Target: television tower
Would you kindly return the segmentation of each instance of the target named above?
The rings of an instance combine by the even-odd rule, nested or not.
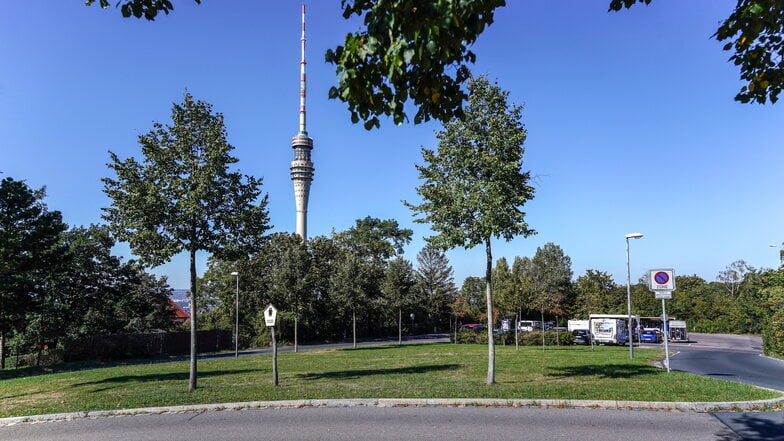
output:
[[[311,151],[313,147],[313,139],[308,136],[306,128],[306,78],[305,69],[306,65],[305,56],[305,6],[303,3],[302,8],[301,41],[300,87],[299,132],[292,138],[291,145],[294,150],[294,158],[291,164],[291,178],[293,182],[296,207],[296,232],[303,240],[307,240],[307,212],[310,188],[314,173],[314,168],[311,159]]]

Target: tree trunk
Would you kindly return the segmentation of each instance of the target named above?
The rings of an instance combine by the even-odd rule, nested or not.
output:
[[[494,321],[493,316],[493,306],[491,285],[492,279],[492,255],[490,238],[487,238],[485,243],[486,247],[486,271],[485,275],[487,308],[487,315],[488,347],[488,361],[487,384],[489,385],[494,384],[494,375],[495,359],[494,342],[493,325]]]
[[[298,319],[296,314],[295,313],[294,322],[294,352],[298,352]]]
[[[403,309],[399,308],[398,322],[399,340],[399,345],[402,345],[402,310]]]
[[[0,333],[0,370],[4,370],[5,368],[5,359],[6,355],[5,346],[5,341],[4,334],[1,330]]]
[[[196,250],[190,250],[190,326],[191,333],[190,338],[190,354],[189,377],[189,391],[194,392],[197,386],[197,322],[196,283],[197,281],[195,257],[196,259]]]
[[[352,326],[353,344],[353,348],[356,348],[357,344],[356,339],[356,314],[355,310],[352,310]]]
[[[542,303],[541,312],[541,317],[542,337],[542,349],[545,350],[545,332],[544,311],[544,303]]]

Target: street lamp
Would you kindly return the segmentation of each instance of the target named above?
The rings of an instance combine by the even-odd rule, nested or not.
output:
[[[780,266],[784,266],[784,241],[781,246],[774,244],[769,244],[769,247],[780,248],[779,250],[780,262]]]
[[[239,294],[239,273],[236,271],[232,272],[231,271],[231,275],[236,277],[236,283],[235,306],[235,330],[234,334],[235,344],[235,358],[238,358],[238,339],[239,333],[238,335],[239,312],[238,302]]]
[[[627,290],[627,301],[628,323],[629,327],[628,331],[629,343],[629,353],[630,359],[634,359],[633,344],[632,319],[630,273],[629,243],[629,238],[638,239],[644,236],[642,233],[630,233],[625,235],[626,244]]]

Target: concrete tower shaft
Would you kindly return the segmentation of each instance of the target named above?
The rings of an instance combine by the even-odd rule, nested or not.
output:
[[[306,128],[306,75],[305,70],[306,66],[305,51],[305,6],[303,3],[302,8],[301,43],[300,82],[299,132],[292,139],[291,146],[294,150],[294,159],[291,163],[291,178],[293,182],[296,208],[296,232],[303,240],[307,240],[307,216],[310,188],[314,173],[314,168],[311,159],[311,152],[313,148],[313,139],[308,136]]]

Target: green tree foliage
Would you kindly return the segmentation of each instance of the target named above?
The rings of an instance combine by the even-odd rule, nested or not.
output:
[[[44,189],[33,190],[23,181],[18,181],[9,177],[0,181],[0,369],[4,368],[5,352],[5,336],[24,324],[25,314],[34,310],[35,303],[40,299],[48,274],[48,269],[55,265],[61,257],[64,250],[60,245],[60,235],[67,227],[62,221],[62,217],[59,211],[49,211],[43,201],[45,194]]]
[[[356,348],[357,338],[357,311],[368,312],[373,299],[378,299],[371,296],[377,285],[376,279],[371,276],[372,268],[358,256],[351,254],[347,254],[341,260],[331,278],[331,294],[344,318],[350,314],[352,326],[352,335],[353,347]]]
[[[132,16],[136,18],[143,18],[152,21],[156,18],[159,12],[167,14],[175,8],[169,0],[120,0],[117,3],[123,16],[127,18]],[[98,0],[101,7],[106,9],[110,7],[110,0]],[[86,0],[85,3],[88,6],[94,4],[97,0]],[[199,5],[202,0],[193,0]]]
[[[355,225],[348,230],[335,234],[334,238],[341,248],[341,261],[337,266],[337,270],[331,279],[331,286],[333,290],[333,299],[342,305],[341,309],[346,312],[351,312],[353,334],[356,339],[356,316],[358,312],[363,316],[365,327],[369,328],[378,314],[373,308],[379,306],[381,295],[381,286],[388,260],[403,253],[403,246],[410,242],[413,232],[409,229],[401,229],[397,221],[393,219],[383,220],[369,216],[362,219],[357,219]]]
[[[563,316],[572,301],[572,280],[573,272],[571,266],[571,258],[564,253],[561,247],[549,241],[543,247],[538,247],[532,260],[534,275],[534,282],[537,297],[535,301],[542,311],[553,315]]]
[[[612,297],[616,289],[616,285],[611,275],[605,272],[588,269],[584,275],[578,277],[574,285],[574,289],[576,294],[575,302],[571,311],[571,316],[575,318],[586,319],[593,313],[618,313],[622,312],[617,308],[618,301]]]
[[[444,0],[424,2],[412,2],[408,0],[379,1],[365,0],[342,0],[343,16],[348,19],[354,14],[362,18],[365,26],[361,31],[346,35],[344,44],[326,52],[326,61],[335,64],[338,77],[338,86],[330,89],[329,96],[347,102],[354,123],[363,120],[366,129],[380,126],[379,115],[391,116],[397,125],[408,119],[403,107],[410,98],[418,109],[414,117],[414,124],[435,118],[444,122],[462,115],[462,107],[467,95],[461,86],[471,76],[467,64],[475,62],[476,56],[468,48],[494,19],[494,10],[505,5],[505,0],[466,1]]]
[[[743,259],[734,262],[729,265],[717,275],[717,280],[724,284],[730,296],[733,297],[737,294],[739,288],[744,279],[745,275],[750,269],[750,268]]]
[[[19,336],[19,341],[30,350],[40,351],[45,345],[53,349],[63,343],[87,336],[104,334],[144,332],[169,329],[172,325],[173,312],[168,299],[171,290],[165,282],[145,273],[141,267],[134,262],[124,263],[110,252],[115,243],[105,226],[94,226],[72,228],[60,236],[64,252],[60,259],[48,269],[45,283],[35,310],[27,314],[27,326]]]
[[[191,353],[189,391],[196,388],[197,279],[195,261],[197,251],[204,251],[228,260],[259,250],[264,232],[270,228],[267,209],[267,196],[259,199],[261,180],[229,171],[228,166],[238,161],[229,154],[233,148],[228,142],[222,114],[213,114],[211,104],[196,100],[186,91],[183,103],[173,105],[171,117],[173,125],[154,124],[152,130],[138,138],[144,159],[141,163],[131,157],[121,161],[112,151],[109,165],[118,178],[104,178],[104,191],[112,199],[112,206],[105,208],[104,219],[109,222],[112,233],[121,241],[128,242],[132,251],[144,264],[154,266],[164,263],[180,252],[187,252],[190,258],[191,328]]]
[[[416,190],[424,201],[417,205],[405,203],[415,214],[422,215],[414,222],[430,224],[436,235],[426,238],[429,245],[443,250],[458,247],[470,248],[484,244],[486,257],[485,275],[488,322],[488,332],[492,334],[492,257],[491,238],[503,238],[508,241],[518,235],[528,236],[535,233],[525,221],[525,214],[520,208],[533,197],[534,189],[529,185],[530,173],[522,171],[523,145],[526,135],[521,119],[522,107],[507,103],[508,92],[495,85],[491,85],[483,75],[470,80],[468,87],[470,92],[469,103],[465,110],[464,118],[450,120],[437,135],[439,141],[437,151],[423,148],[422,152],[426,165],[417,165],[420,179],[424,181]],[[488,384],[494,383],[494,353],[493,338],[488,338]]]
[[[454,303],[457,290],[453,277],[453,270],[445,253],[441,250],[426,245],[417,255],[416,281],[420,299],[425,307],[427,315],[431,317],[432,324],[437,327],[446,327],[446,320],[450,313],[450,305]]]
[[[492,285],[494,302],[499,311],[503,314],[511,311],[515,311],[515,285],[512,278],[511,269],[505,257],[502,257],[497,260],[492,272]],[[496,324],[498,324],[501,317],[496,317]]]
[[[413,295],[416,282],[413,266],[410,262],[401,257],[397,257],[389,261],[382,286],[383,299],[386,306],[390,307],[397,312],[398,338],[399,344],[402,344],[402,308],[415,304],[418,299]]]
[[[298,347],[299,322],[303,312],[309,306],[313,290],[310,275],[311,260],[306,245],[298,234],[282,235],[282,247],[272,269],[270,292],[271,296],[285,300],[277,307],[282,310],[290,311],[294,320],[294,350],[297,351]]]
[[[763,104],[769,101],[775,103],[784,86],[784,3],[779,0],[738,0],[735,8],[728,18],[722,22],[713,36],[718,42],[727,41],[723,47],[724,51],[734,51],[729,60],[739,67],[741,79],[746,83],[735,97],[736,101],[744,103],[754,102]],[[618,11],[638,3],[650,4],[652,0],[610,0],[610,10]]]
[[[470,276],[466,278],[463,282],[455,300],[451,307],[452,311],[458,322],[463,324],[481,321],[486,306],[485,301],[485,283],[484,278]]]

